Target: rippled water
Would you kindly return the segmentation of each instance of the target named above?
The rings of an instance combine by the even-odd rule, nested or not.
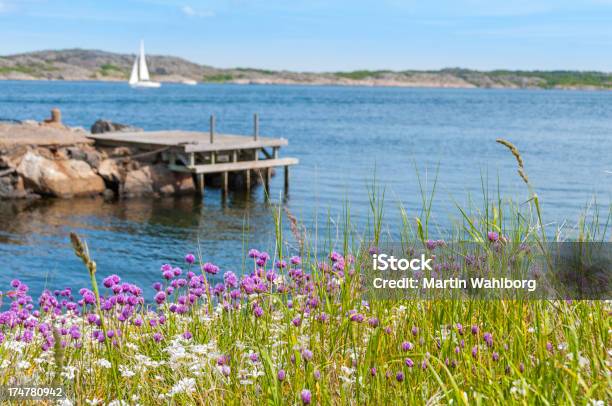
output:
[[[386,220],[391,228],[399,219],[398,202],[402,201],[411,216],[421,203],[415,167],[431,182],[438,167],[438,193],[433,206],[433,221],[443,231],[457,215],[455,201],[464,204],[470,196],[476,203],[482,200],[481,178],[487,178],[493,194],[498,184],[502,195],[522,202],[528,196],[525,186],[517,177],[514,159],[494,139],[505,136],[520,148],[529,175],[543,203],[545,221],[554,223],[573,222],[594,195],[604,206],[611,203],[612,189],[612,92],[509,90],[210,85],[186,86],[165,84],[160,90],[136,91],[121,83],[0,82],[0,118],[43,119],[52,107],[60,107],[67,125],[89,127],[98,117],[135,125],[149,130],[176,128],[207,131],[208,114],[216,114],[218,131],[250,134],[254,111],[261,115],[261,134],[288,138],[290,145],[280,153],[300,158],[300,165],[292,169],[290,195],[286,202],[288,208],[308,225],[324,221],[328,214],[337,219],[348,200],[354,220],[363,223],[368,213],[367,184],[375,178],[386,188]],[[38,292],[44,287],[80,286],[88,279],[69,249],[67,233],[75,229],[87,238],[101,274],[119,273],[129,280],[148,285],[158,277],[161,263],[180,260],[183,254],[200,246],[204,258],[217,263],[224,269],[241,271],[246,247],[270,247],[274,228],[269,206],[258,188],[249,196],[232,193],[224,203],[218,190],[208,190],[202,199],[192,197],[176,199],[138,199],[112,203],[97,199],[59,200],[33,202],[0,202],[0,272],[4,289],[11,277],[20,277]],[[276,177],[271,186],[273,201],[281,201],[282,176]]]

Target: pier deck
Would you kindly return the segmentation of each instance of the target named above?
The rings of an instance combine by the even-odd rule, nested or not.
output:
[[[223,177],[222,187],[225,194],[228,190],[228,172],[243,171],[245,176],[245,184],[247,191],[251,184],[251,172],[264,170],[264,186],[268,192],[272,167],[284,167],[284,179],[285,193],[287,193],[289,184],[289,166],[298,164],[298,159],[287,157],[279,158],[279,151],[282,146],[288,145],[288,141],[283,138],[260,137],[258,133],[258,120],[256,115],[255,120],[255,133],[251,136],[228,134],[218,134],[214,132],[214,118],[211,117],[211,132],[181,131],[177,130],[142,132],[113,132],[87,135],[99,146],[118,146],[132,147],[146,151],[159,152],[170,170],[178,172],[188,172],[194,175],[198,191],[204,193],[204,174],[220,173]]]

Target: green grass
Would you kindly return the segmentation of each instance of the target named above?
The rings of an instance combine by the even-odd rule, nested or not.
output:
[[[219,82],[219,83],[231,81],[235,79],[237,79],[231,74],[214,74],[212,75],[206,75],[203,77],[203,81],[206,82]]]
[[[109,63],[101,65],[99,71],[102,76],[123,76],[127,77],[127,72],[126,72],[120,68],[120,67]]]
[[[343,78],[355,80],[361,80],[371,78],[377,78],[381,77],[384,73],[388,73],[390,71],[382,71],[356,70],[358,71],[344,72],[336,72],[334,75],[338,77]]]
[[[263,69],[249,68],[235,68],[236,71],[242,72],[246,72],[257,73],[265,75],[272,75],[277,73],[276,71]]]
[[[26,74],[34,76],[41,76],[49,72],[56,71],[59,69],[53,65],[49,63],[36,63],[29,65],[23,65],[19,64],[12,66],[6,66],[0,67],[0,74],[6,74],[15,72],[20,73]]]
[[[16,65],[12,66],[6,66],[0,67],[0,74],[6,74],[15,72],[20,73],[27,74],[31,74],[29,75],[35,74],[35,69],[32,67],[21,65]]]
[[[554,88],[559,87],[563,88],[580,87],[591,87],[607,89],[612,88],[612,73],[589,71],[527,71],[497,70],[485,72],[471,70],[467,69],[454,68],[452,69],[444,69],[443,72],[451,73],[466,80],[471,81],[474,77],[483,76],[487,76],[495,80],[505,80],[516,83],[518,78],[539,80],[536,86],[544,88]]]

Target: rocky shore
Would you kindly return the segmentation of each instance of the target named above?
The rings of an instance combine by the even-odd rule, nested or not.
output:
[[[351,86],[416,87],[441,88],[522,88],[612,90],[612,72],[569,71],[530,71],[508,70],[482,71],[454,68],[431,71],[405,70],[400,71],[382,70],[361,70],[346,72],[300,72],[245,68],[224,69],[194,63],[174,56],[150,55],[147,60],[152,77],[155,81],[180,83],[186,80],[194,80],[199,82],[272,85],[328,85]],[[13,55],[0,56],[0,80],[56,80],[79,81],[127,81],[135,56],[95,50],[68,49],[40,51]]]
[[[87,138],[88,132],[81,128],[70,128],[61,124],[61,117],[55,117],[44,122],[28,121],[21,123],[0,123],[0,199],[34,199],[44,197],[69,198],[73,197],[103,195],[108,198],[118,198],[148,195],[158,196],[187,194],[196,192],[191,174],[170,172],[157,155],[123,147],[115,148],[104,148],[95,146],[92,140]],[[122,126],[118,126],[106,121],[98,121],[93,127],[94,131],[121,130]]]

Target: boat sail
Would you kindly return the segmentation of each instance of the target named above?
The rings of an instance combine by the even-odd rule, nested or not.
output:
[[[144,43],[145,42],[141,41],[140,46],[140,54],[136,58],[134,62],[129,80],[130,86],[134,88],[157,88],[161,86],[160,82],[155,82],[150,80],[149,72],[147,66],[145,56],[144,47]]]

